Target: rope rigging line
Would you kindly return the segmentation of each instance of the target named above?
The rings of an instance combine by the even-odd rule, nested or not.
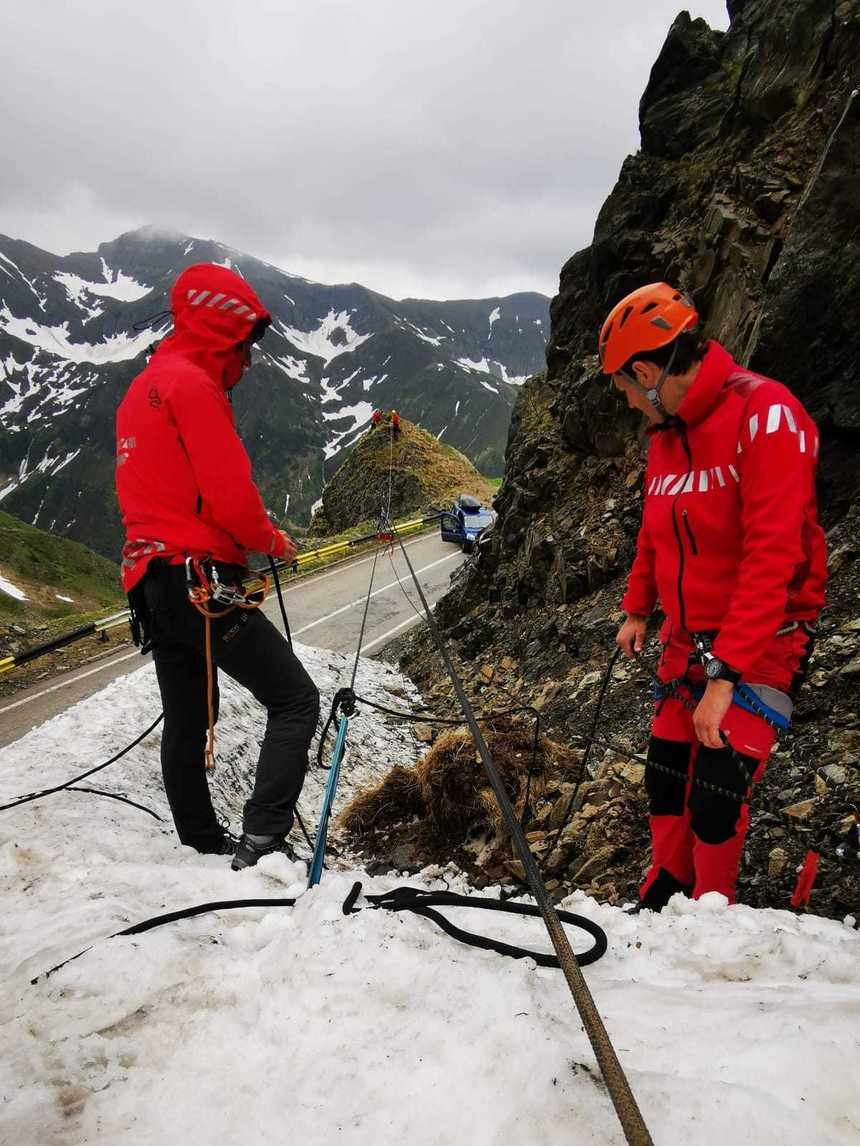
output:
[[[446,907],[488,910],[527,917],[536,917],[540,910],[533,905],[496,900],[489,897],[461,895],[447,891],[438,891],[402,886],[380,894],[363,896],[366,908],[355,906],[362,892],[362,884],[355,881],[342,906],[342,915],[347,916],[368,909],[385,909],[394,912],[409,911],[428,919],[449,935],[465,944],[513,958],[532,958],[539,966],[559,968],[559,963],[555,956],[466,931],[433,908]],[[158,915],[133,924],[106,937],[102,942],[116,938],[143,934],[162,926],[214,912],[261,907],[294,907],[297,898],[273,897],[214,901]],[[563,921],[586,932],[593,940],[592,946],[577,957],[583,966],[594,963],[604,955],[608,946],[606,934],[594,921],[574,913],[562,911],[558,914]],[[95,944],[91,944],[79,952],[30,980],[31,985],[36,985],[92,950]]]
[[[473,712],[469,701],[401,539],[397,539],[424,609],[428,626],[446,669],[489,780],[524,868],[530,890],[538,906],[575,1004],[587,1034],[629,1146],[652,1146],[652,1140],[616,1053],[581,971],[555,908],[548,896],[539,870]]]
[[[18,798],[10,802],[0,806],[0,811],[4,811],[45,797],[70,788],[74,785],[114,763],[123,757],[135,747],[156,728],[163,718],[163,711],[146,729],[129,744],[106,761],[60,784]],[[120,800],[125,798],[117,796]]]
[[[596,734],[598,724],[606,692],[621,652],[621,648],[616,648],[605,672],[595,706],[589,734],[572,734],[570,739],[584,741],[586,748],[574,787],[551,845],[546,849],[541,870],[545,868],[573,814],[578,808],[577,798],[586,773],[592,747],[596,742],[621,757],[643,765],[647,768],[672,778],[677,782],[691,785],[741,804],[749,803],[752,790],[752,777],[744,761],[730,743],[722,729],[720,735],[730,758],[737,768],[744,787],[743,793],[725,788],[692,774],[681,773],[661,763],[631,752]],[[695,686],[684,676],[668,682],[662,681],[654,670],[649,669],[648,678],[661,700],[672,698],[677,700],[691,712],[695,711],[697,704],[695,695],[684,695],[682,689],[690,692]],[[748,688],[743,694],[743,704],[768,724],[779,738],[787,731],[771,718]]]

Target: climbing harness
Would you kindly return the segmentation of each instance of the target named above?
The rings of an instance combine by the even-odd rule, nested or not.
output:
[[[221,580],[216,562],[188,556],[185,561],[186,588],[189,601],[204,618],[204,640],[207,677],[207,742],[204,754],[206,771],[215,771],[214,698],[215,668],[212,650],[211,624],[213,619],[221,619],[237,609],[249,611],[259,608],[264,602],[268,589],[268,577],[263,576],[260,584],[245,588],[226,584]],[[210,608],[211,601],[221,608]]]

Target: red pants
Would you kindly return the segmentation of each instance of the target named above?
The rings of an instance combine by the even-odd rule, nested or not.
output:
[[[749,820],[749,809],[745,798],[751,784],[761,778],[775,738],[774,730],[761,718],[733,704],[721,723],[733,751],[706,748],[697,741],[693,725],[693,713],[679,700],[671,698],[656,703],[647,758],[659,767],[647,767],[645,782],[648,795],[652,844],[651,866],[639,893],[642,905],[659,911],[677,890],[697,898],[709,891],[718,891],[734,902],[738,871]],[[776,638],[766,656],[749,675],[750,684],[764,683],[787,692],[794,689],[809,643],[809,636],[802,628]],[[658,674],[665,682],[686,673],[691,645],[688,639],[674,638],[665,647]],[[698,665],[688,672],[693,682],[705,680]],[[721,788],[725,795],[707,789],[707,783]]]

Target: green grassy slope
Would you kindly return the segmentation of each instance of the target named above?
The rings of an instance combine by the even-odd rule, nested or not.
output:
[[[122,606],[124,599],[119,580],[119,567],[83,545],[41,530],[0,511],[0,575],[27,595],[28,600],[20,601],[0,590],[0,623],[15,620],[27,622],[88,614]],[[71,599],[65,602],[59,596]]]

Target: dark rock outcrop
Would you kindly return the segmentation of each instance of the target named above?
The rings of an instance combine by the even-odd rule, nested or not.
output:
[[[618,607],[639,524],[644,451],[639,422],[599,373],[595,338],[609,307],[637,285],[663,278],[690,291],[702,316],[704,336],[718,339],[741,361],[783,381],[801,398],[822,427],[821,511],[830,534],[832,586],[824,623],[835,636],[819,650],[816,672],[801,702],[801,737],[788,785],[775,767],[753,816],[749,850],[756,857],[776,840],[790,852],[789,874],[771,883],[758,867],[741,882],[752,901],[786,906],[785,889],[807,838],[784,825],[779,801],[817,795],[831,824],[860,797],[857,749],[841,752],[830,733],[837,724],[852,744],[858,725],[854,663],[858,633],[856,546],[850,541],[857,515],[845,517],[860,492],[860,227],[860,95],[860,8],[849,0],[732,0],[728,33],[717,32],[683,12],[672,26],[640,105],[642,150],[625,160],[615,187],[598,215],[592,245],[566,262],[552,307],[546,374],[525,385],[513,412],[493,540],[462,573],[438,613],[468,676],[472,633],[482,633],[478,655],[491,665],[506,654],[518,662],[516,679],[506,681],[506,695],[540,704],[550,735],[574,737],[587,729],[596,689],[622,615]],[[643,747],[649,703],[644,679],[634,691],[625,684],[606,703],[603,730]],[[447,691],[423,635],[411,636],[402,662],[431,698],[442,704]],[[838,912],[860,891],[860,879],[825,866],[816,909]],[[834,764],[843,780],[825,797],[813,772],[819,763]],[[629,892],[641,873],[642,853],[610,881]],[[564,887],[576,876],[558,873]]]

